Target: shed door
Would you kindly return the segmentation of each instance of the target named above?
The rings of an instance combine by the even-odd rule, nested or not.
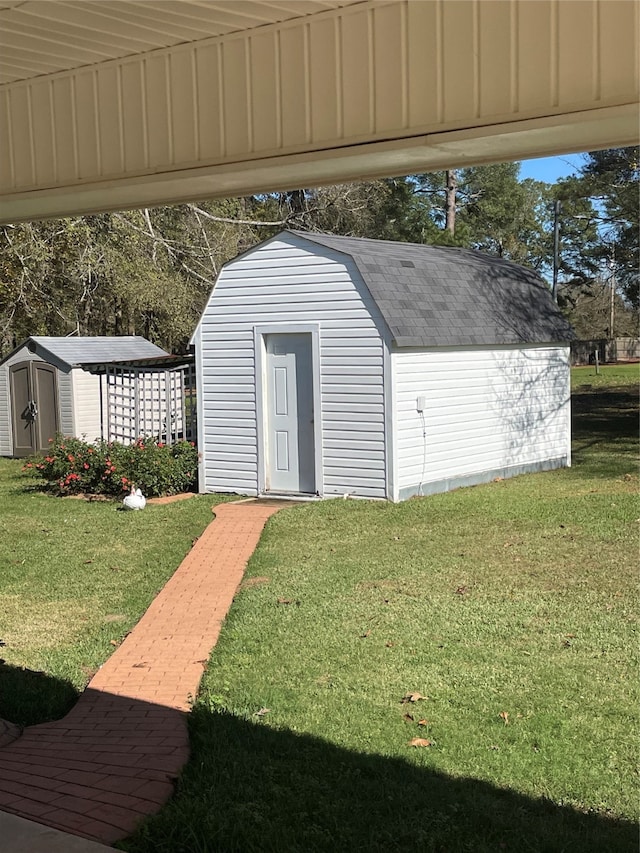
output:
[[[315,480],[315,466],[312,357],[311,334],[271,334],[266,336],[267,370],[267,429],[266,454],[267,458],[266,487],[267,491],[299,493],[314,493],[316,489]]]
[[[34,421],[35,429],[35,452],[40,453],[48,449],[49,438],[53,438],[59,429],[58,414],[57,377],[55,368],[51,365],[32,361],[32,370],[33,386],[32,393],[37,405],[37,414]]]
[[[10,371],[10,385],[12,414],[13,456],[22,457],[45,451],[48,447],[48,439],[53,437],[59,428],[56,370],[52,365],[31,361],[13,366]]]

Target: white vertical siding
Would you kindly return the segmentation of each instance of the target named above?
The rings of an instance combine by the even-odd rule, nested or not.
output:
[[[224,267],[198,328],[201,344],[199,391],[202,401],[202,415],[199,424],[199,447],[204,456],[204,490],[209,491],[236,491],[254,495],[258,489],[258,428],[256,408],[256,371],[253,328],[259,326],[290,324],[294,332],[296,323],[318,323],[320,328],[320,373],[322,428],[322,483],[316,484],[325,495],[350,493],[370,497],[386,497],[385,413],[383,372],[385,351],[380,330],[385,326],[353,262],[339,253],[295,237],[270,241]]]
[[[422,483],[424,493],[444,489],[486,472],[517,473],[522,470],[570,463],[570,427],[569,348],[557,346],[472,349],[396,350],[391,356],[394,388],[394,422],[397,468],[396,499],[418,491]],[[417,409],[418,396],[425,397],[424,423]]]
[[[80,368],[74,368],[70,374],[72,388],[74,424],[71,431],[73,435],[91,442],[101,437],[100,406],[100,377]]]
[[[58,387],[59,411],[60,418],[59,427],[59,432],[66,436],[74,435],[75,431],[74,414],[74,404],[71,373],[71,370],[64,371],[59,368],[57,373]]]
[[[0,456],[12,456],[13,450],[9,394],[9,367],[3,364],[0,368]]]

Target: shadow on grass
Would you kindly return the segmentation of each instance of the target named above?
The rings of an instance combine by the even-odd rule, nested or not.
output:
[[[198,705],[190,716],[192,756],[178,782],[177,792],[159,814],[144,821],[139,805],[159,780],[165,785],[179,774],[183,758],[173,753],[182,724],[182,714],[169,708],[88,689],[60,724],[27,728],[20,739],[0,749],[0,792],[10,796],[19,782],[24,798],[18,802],[19,814],[48,823],[42,815],[42,787],[55,777],[54,798],[46,794],[58,827],[84,835],[83,827],[98,827],[97,839],[110,844],[138,827],[128,839],[118,842],[120,849],[137,853],[337,853],[349,851],[368,853],[495,853],[501,851],[540,853],[629,853],[638,849],[638,833],[635,823],[537,799],[472,778],[452,778],[429,767],[430,751],[421,751],[424,767],[382,755],[357,753],[311,736],[268,727],[264,721],[243,719]],[[72,705],[76,694],[67,682],[5,665],[0,668],[0,715],[24,725],[35,707],[38,721],[43,719],[43,703],[53,705],[64,695]],[[69,759],[82,776],[108,773],[114,784],[90,789],[87,803],[78,798],[77,778],[68,771]],[[133,768],[138,786],[129,802],[126,796]],[[149,798],[149,810],[161,807],[165,794]],[[40,752],[46,755],[47,777],[40,778]],[[120,805],[114,817],[113,792],[118,793]],[[14,713],[7,712],[13,698],[17,699]]]
[[[632,823],[578,811],[543,800],[538,800],[470,778],[457,779],[395,758],[354,753],[308,735],[270,729],[265,725],[197,707],[191,716],[191,737],[194,757],[185,769],[176,794],[160,815],[143,824],[137,833],[119,846],[131,853],[233,853],[295,853],[301,851],[360,851],[388,853],[395,851],[426,851],[490,853],[521,850],[572,853],[620,853],[637,849],[637,830]]]
[[[28,726],[59,719],[67,714],[78,699],[78,692],[70,682],[49,676],[44,673],[4,664],[0,665],[0,717],[21,727]]]
[[[583,471],[590,476],[607,477],[617,477],[635,470],[636,462],[632,455],[638,452],[638,392],[636,388],[621,389],[574,393],[572,399],[573,462],[579,472]]]

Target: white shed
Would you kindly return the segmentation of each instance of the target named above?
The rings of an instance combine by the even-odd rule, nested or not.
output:
[[[193,336],[196,354],[201,491],[263,495],[287,494],[384,498],[392,501],[570,464],[570,327],[558,310],[543,279],[517,264],[467,250],[285,231],[224,265]]]
[[[107,379],[82,368],[91,363],[109,363],[167,355],[165,351],[140,336],[98,337],[59,337],[31,336],[0,362],[0,456],[24,457],[47,449],[49,439],[57,433],[94,440],[106,436],[104,431],[108,416]]]

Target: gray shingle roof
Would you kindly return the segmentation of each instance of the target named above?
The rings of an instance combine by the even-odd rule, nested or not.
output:
[[[36,346],[46,351],[71,367],[83,364],[101,362],[113,362],[157,356],[167,355],[166,352],[141,336],[68,337],[33,336],[27,340],[35,342]]]
[[[534,272],[517,264],[471,250],[292,231],[298,236],[350,256],[357,266],[398,347],[408,347],[567,342],[575,337],[571,326],[558,309],[544,280]]]

